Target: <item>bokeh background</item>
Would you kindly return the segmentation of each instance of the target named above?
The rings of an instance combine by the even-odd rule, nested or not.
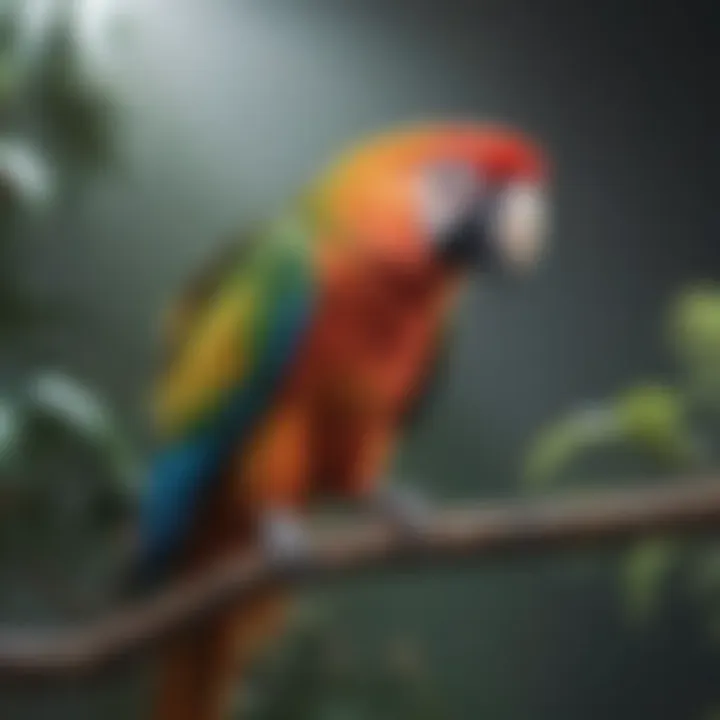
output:
[[[170,294],[233,228],[271,212],[335,153],[362,136],[406,121],[442,117],[486,117],[516,124],[544,141],[556,165],[554,249],[542,273],[524,287],[477,287],[463,317],[457,349],[442,397],[402,453],[397,470],[440,501],[517,495],[518,454],[544,420],[581,400],[604,397],[634,378],[672,373],[661,343],[660,314],[672,294],[686,281],[715,278],[720,271],[718,114],[713,99],[717,86],[718,11],[711,2],[504,0],[425,2],[421,0],[147,0],[86,2],[89,66],[101,70],[103,94],[113,98],[112,130],[117,156],[90,169],[73,167],[62,180],[70,190],[41,212],[27,213],[8,230],[4,261],[21,296],[41,306],[67,307],[69,318],[3,340],[2,365],[9,388],[40,367],[78,378],[106,398],[142,456],[148,440],[143,403],[155,357],[157,316]],[[673,597],[648,629],[632,633],[624,622],[614,585],[615,553],[582,558],[583,573],[575,560],[536,560],[466,571],[355,583],[331,596],[338,624],[360,644],[379,647],[390,637],[412,637],[421,647],[448,718],[502,720],[606,720],[611,717],[680,720],[699,717],[717,697],[718,658],[692,607]],[[10,720],[141,717],[142,693],[130,669],[119,678],[30,695],[17,688],[0,688],[0,717]],[[28,121],[16,115],[4,119],[7,131],[28,128]],[[33,615],[25,603],[2,612],[8,618]]]

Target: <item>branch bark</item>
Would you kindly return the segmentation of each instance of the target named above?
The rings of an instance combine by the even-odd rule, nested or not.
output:
[[[450,565],[460,561],[477,561],[512,555],[531,555],[561,550],[576,550],[650,535],[699,534],[720,531],[720,481],[687,481],[656,487],[532,501],[518,501],[502,504],[479,504],[438,511],[426,534],[411,542],[400,538],[384,525],[372,523],[314,533],[309,555],[291,566],[270,565],[258,555],[230,559],[210,569],[201,577],[166,588],[158,595],[77,628],[45,629],[0,629],[0,679],[26,680],[59,679],[96,674],[120,661],[154,647],[187,630],[198,626],[218,611],[272,585],[295,586],[324,581],[332,581],[370,571],[418,568],[429,564]]]

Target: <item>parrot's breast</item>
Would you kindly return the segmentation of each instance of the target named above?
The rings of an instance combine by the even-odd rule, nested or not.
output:
[[[434,356],[440,331],[446,315],[451,286],[447,278],[435,276],[423,268],[410,269],[386,264],[367,262],[340,273],[327,287],[316,322],[316,328],[309,353],[314,371],[316,396],[335,409],[351,413],[371,413],[388,414],[399,413],[419,390],[429,362]]]

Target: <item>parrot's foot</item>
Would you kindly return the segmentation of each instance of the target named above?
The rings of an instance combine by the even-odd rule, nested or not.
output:
[[[261,520],[260,531],[261,548],[272,562],[284,564],[296,562],[307,557],[310,551],[310,544],[309,537],[301,520],[293,512],[278,510],[274,510],[266,513]]]
[[[374,510],[404,537],[411,540],[424,538],[431,526],[432,510],[431,503],[421,493],[402,485],[391,485],[378,490],[373,499]]]

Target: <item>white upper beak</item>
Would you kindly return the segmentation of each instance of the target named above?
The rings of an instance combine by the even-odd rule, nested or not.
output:
[[[494,233],[499,252],[510,266],[521,270],[530,268],[536,264],[544,250],[549,224],[548,202],[543,187],[533,183],[516,183],[508,187],[500,198],[496,216]]]

